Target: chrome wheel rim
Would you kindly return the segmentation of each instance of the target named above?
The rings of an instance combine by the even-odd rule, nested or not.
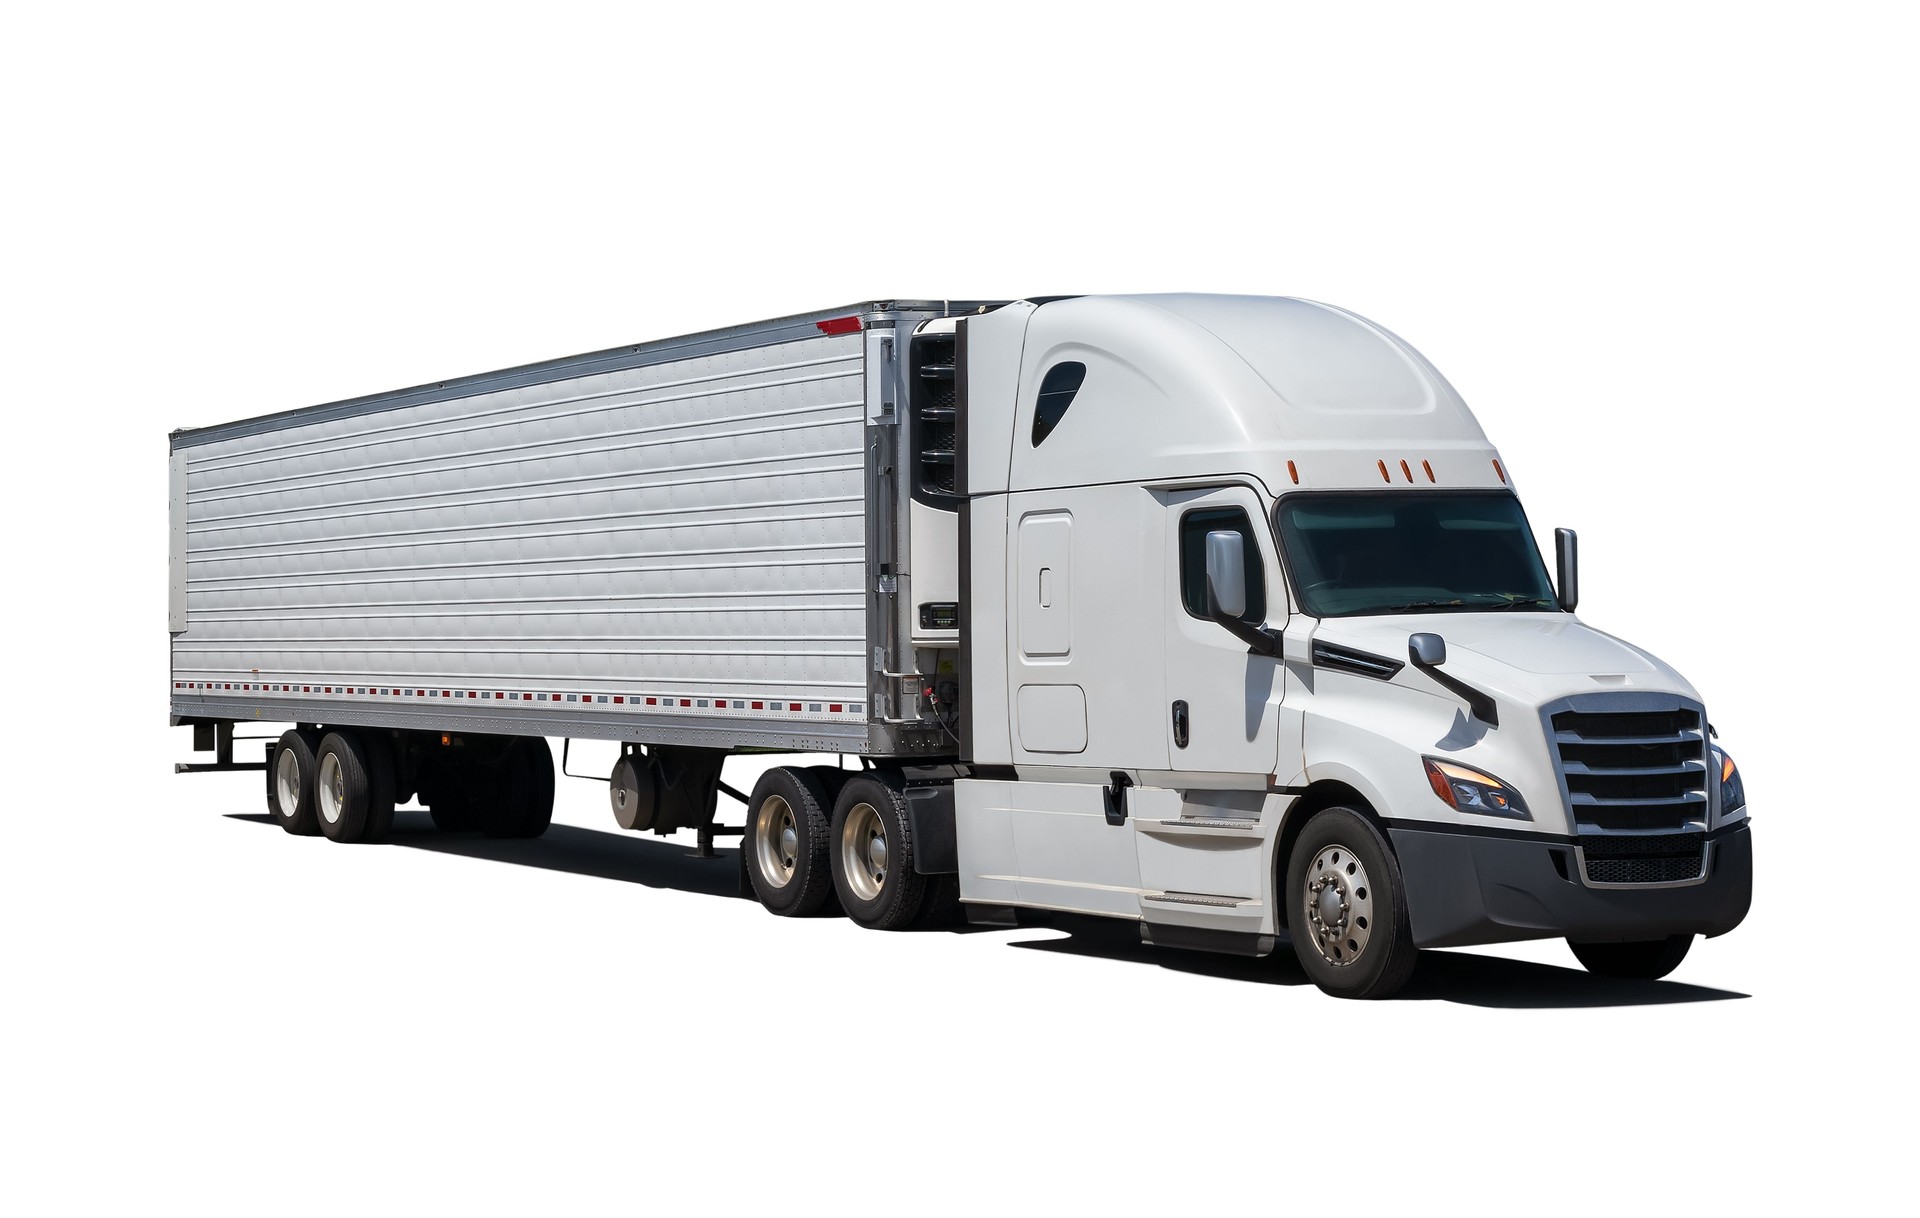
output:
[[[770,796],[761,805],[755,824],[754,852],[760,877],[774,888],[783,888],[792,881],[797,868],[799,840],[797,825],[791,806],[780,796]]]
[[[300,772],[299,760],[291,749],[281,748],[275,765],[276,795],[281,815],[289,820],[299,815]]]
[[[1321,848],[1309,866],[1302,894],[1302,924],[1323,960],[1336,968],[1355,964],[1365,953],[1374,924],[1373,889],[1366,869],[1351,849],[1340,843]]]
[[[327,824],[338,824],[341,817],[345,798],[343,769],[336,754],[328,752],[320,760],[316,783],[316,810]]]
[[[885,884],[890,853],[884,823],[876,809],[869,803],[858,803],[849,810],[844,823],[840,841],[842,870],[854,895],[865,902],[878,898]]]

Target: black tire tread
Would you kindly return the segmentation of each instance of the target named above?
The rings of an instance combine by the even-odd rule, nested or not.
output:
[[[499,839],[528,839],[542,836],[551,825],[555,788],[555,776],[550,745],[543,736],[518,738],[509,748],[505,759],[502,788],[497,796],[483,802],[480,815],[480,827],[488,837]]]
[[[298,836],[312,836],[321,833],[314,801],[314,776],[316,768],[319,734],[308,729],[294,728],[283,733],[269,755],[266,773],[266,789],[269,815],[287,833]],[[290,748],[300,750],[303,785],[303,798],[300,806],[291,817],[278,804],[277,771],[281,750]]]
[[[847,916],[868,929],[897,930],[912,925],[921,913],[927,896],[927,878],[915,871],[910,819],[907,814],[904,776],[892,769],[877,769],[850,777],[835,803],[831,824],[829,856],[834,879],[834,889]],[[861,802],[871,803],[887,823],[889,852],[886,883],[874,901],[862,901],[853,893],[843,873],[839,841],[848,811]]]
[[[829,802],[815,774],[798,767],[775,767],[764,772],[749,796],[747,823],[742,839],[743,865],[749,890],[765,909],[779,916],[800,917],[820,913],[835,892],[828,855],[830,839]],[[771,795],[780,795],[794,811],[796,828],[802,838],[793,881],[782,888],[762,883],[755,848],[756,826],[762,806]]]
[[[338,757],[343,773],[345,791],[341,818],[333,827],[320,819],[321,832],[331,841],[346,844],[364,841],[370,824],[379,825],[377,810],[384,805],[389,824],[393,800],[391,760],[371,751],[362,733],[345,730],[327,733],[316,755],[316,782],[321,758],[331,751]]]

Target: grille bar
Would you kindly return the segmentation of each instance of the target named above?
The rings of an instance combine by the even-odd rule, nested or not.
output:
[[[1682,829],[1702,821],[1708,807],[1706,749],[1702,712],[1687,704],[1645,710],[1646,701],[1613,709],[1605,701],[1587,698],[1551,715],[1549,731],[1578,833],[1643,833]],[[1608,883],[1673,882],[1675,877],[1657,878],[1684,865],[1616,866],[1609,863],[1599,869],[1609,876],[1632,875],[1646,878],[1619,879],[1589,874],[1589,880]]]

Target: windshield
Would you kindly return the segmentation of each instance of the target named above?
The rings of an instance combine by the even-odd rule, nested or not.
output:
[[[1447,611],[1557,611],[1553,591],[1517,497],[1506,492],[1468,493],[1374,492],[1347,494],[1296,494],[1283,499],[1276,510],[1282,541],[1304,610],[1317,617]]]

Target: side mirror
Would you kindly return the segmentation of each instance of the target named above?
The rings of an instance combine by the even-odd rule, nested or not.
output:
[[[1209,617],[1247,645],[1252,654],[1271,657],[1280,653],[1279,638],[1262,625],[1250,624],[1241,619],[1247,608],[1247,595],[1245,539],[1238,531],[1210,531],[1205,538],[1205,568],[1207,587],[1207,608]]]
[[[1238,531],[1211,531],[1205,537],[1205,566],[1210,614],[1216,618],[1238,619],[1246,612],[1244,538]]]
[[[1557,568],[1557,601],[1561,609],[1569,613],[1574,612],[1579,601],[1578,556],[1577,534],[1572,529],[1556,528],[1555,533]]]
[[[1472,713],[1491,727],[1498,727],[1497,703],[1490,695],[1440,670],[1447,660],[1447,649],[1443,636],[1433,633],[1421,632],[1410,635],[1408,642],[1409,657],[1414,666],[1442,686],[1463,699]]]
[[[1436,633],[1413,633],[1409,639],[1409,657],[1415,666],[1421,668],[1437,667],[1445,664],[1447,657],[1446,645],[1443,637]]]

